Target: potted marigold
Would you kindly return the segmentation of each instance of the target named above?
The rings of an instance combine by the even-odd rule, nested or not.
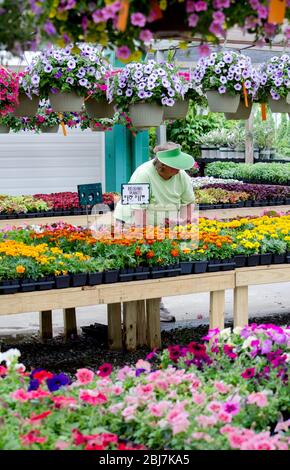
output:
[[[164,110],[165,106],[174,106],[176,100],[183,98],[186,88],[178,76],[176,68],[171,64],[160,64],[150,59],[147,63],[130,63],[116,75],[110,78],[107,94],[110,103],[114,101],[118,108],[128,113],[132,121],[132,125],[137,128],[146,128],[159,126],[162,123]],[[176,84],[178,90],[180,85],[180,91],[176,90]]]
[[[193,79],[197,85],[201,85],[203,91],[206,95],[209,107],[212,112],[218,112],[231,113],[230,119],[239,118],[245,119],[249,117],[254,97],[257,93],[258,85],[257,73],[252,66],[250,58],[236,52],[228,51],[213,53],[208,57],[200,59],[193,73]]]
[[[59,112],[65,112],[80,111],[84,100],[94,88],[97,76],[106,70],[106,63],[97,48],[86,44],[78,44],[77,46],[69,45],[64,48],[53,48],[47,49],[34,59],[31,64],[27,67],[26,71],[39,82],[39,92],[40,98],[48,98],[54,111]]]

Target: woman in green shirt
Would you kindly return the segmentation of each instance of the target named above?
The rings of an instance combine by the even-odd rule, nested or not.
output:
[[[195,162],[193,157],[181,151],[180,145],[170,142],[163,145],[159,145],[153,149],[156,156],[153,160],[146,162],[138,167],[131,176],[129,183],[150,183],[150,203],[148,206],[122,205],[120,201],[116,207],[114,214],[115,219],[123,224],[139,226],[148,225],[157,225],[164,224],[167,214],[170,220],[182,223],[186,223],[192,213],[192,209],[191,205],[194,204],[194,195],[191,180],[185,170],[192,168]],[[161,321],[175,321],[175,317],[169,313],[161,302],[160,317]]]

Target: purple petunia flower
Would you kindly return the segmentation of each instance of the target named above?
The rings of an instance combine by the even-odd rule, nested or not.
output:
[[[62,373],[55,375],[51,378],[46,380],[47,386],[50,392],[53,392],[58,390],[63,386],[64,386],[68,385],[70,381],[68,376],[66,374]]]

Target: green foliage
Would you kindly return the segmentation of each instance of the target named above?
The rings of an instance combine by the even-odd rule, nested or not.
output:
[[[266,163],[248,164],[228,162],[215,162],[207,165],[205,172],[206,176],[221,177],[226,179],[249,180],[257,182],[284,184],[288,184],[290,180],[290,163]]]
[[[206,115],[199,115],[198,110],[194,103],[191,101],[189,111],[185,120],[177,120],[169,124],[167,128],[167,140],[178,143],[182,146],[182,150],[191,154],[196,157],[200,157],[200,138],[206,134],[214,130],[220,130],[225,128],[229,129],[233,127],[233,123],[225,120],[224,116],[221,114],[213,113],[209,113]]]

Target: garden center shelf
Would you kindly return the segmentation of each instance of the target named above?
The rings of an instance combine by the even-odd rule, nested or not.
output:
[[[135,350],[137,346],[146,345],[150,348],[161,347],[160,318],[160,298],[166,296],[175,296],[188,294],[210,292],[210,324],[212,328],[223,328],[224,322],[225,290],[234,288],[235,271],[208,273],[148,280],[144,281],[122,282],[118,283],[83,287],[21,293],[10,295],[0,295],[0,315],[18,314],[32,312],[39,312],[40,318],[40,334],[43,339],[48,339],[52,337],[52,311],[56,309],[63,309],[64,315],[64,330],[67,338],[77,334],[76,319],[76,308],[93,305],[107,304],[108,324],[108,341],[110,349],[119,349],[123,347],[130,351]],[[123,326],[121,320],[121,307],[123,303]]]

